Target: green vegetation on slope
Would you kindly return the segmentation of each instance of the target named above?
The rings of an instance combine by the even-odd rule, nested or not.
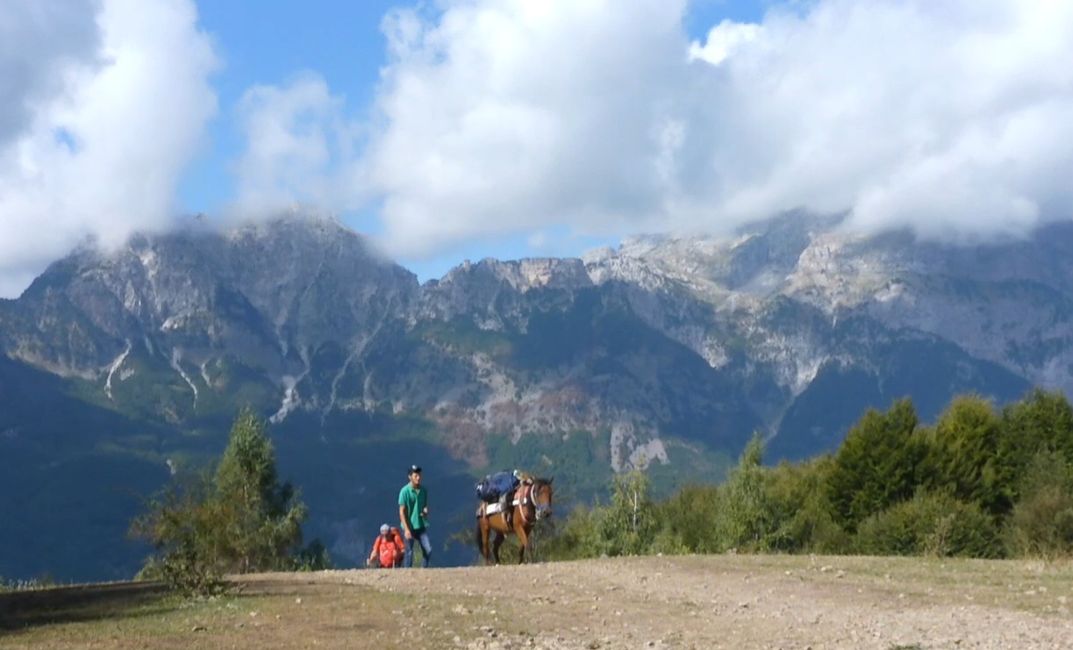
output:
[[[723,485],[688,485],[661,502],[653,501],[647,479],[639,474],[614,477],[609,504],[575,509],[553,534],[541,538],[542,557],[558,559],[646,553],[753,551],[988,557],[1073,557],[1073,408],[1061,394],[1036,391],[999,412],[984,399],[972,396],[955,397],[933,426],[921,425],[910,400],[898,400],[885,412],[870,410],[856,423],[837,452],[797,464],[784,462],[775,467],[762,466],[763,443],[755,437]]]

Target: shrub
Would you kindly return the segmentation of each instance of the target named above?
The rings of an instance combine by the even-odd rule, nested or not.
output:
[[[715,551],[724,551],[732,548],[742,550],[764,550],[767,535],[774,530],[774,513],[767,490],[764,471],[762,467],[763,442],[759,435],[754,436],[744,451],[737,467],[732,470],[726,484],[720,487],[718,506],[714,520]]]
[[[0,593],[22,591],[30,591],[54,587],[57,583],[47,574],[39,577],[24,579],[6,579],[0,576]]]
[[[293,559],[293,569],[297,571],[319,571],[332,569],[333,565],[328,550],[319,539],[314,539],[305,547],[296,553]]]
[[[1030,463],[1018,490],[1022,497],[1014,506],[1005,532],[1007,543],[1012,552],[1018,555],[1049,558],[1073,555],[1073,469],[1060,452],[1052,451],[1043,451],[1036,454]]]
[[[240,414],[232,427],[228,446],[215,473],[200,475],[188,483],[173,483],[149,503],[149,512],[132,522],[131,533],[150,542],[156,552],[141,573],[141,577],[163,579],[183,594],[213,594],[223,589],[222,575],[226,573],[293,569],[296,561],[292,553],[301,542],[301,523],[308,512],[289,484],[278,484],[275,463],[275,454],[261,421],[248,410]],[[312,555],[297,561],[313,563],[327,559],[322,547]]]
[[[802,552],[835,553],[843,552],[849,547],[849,536],[835,520],[825,487],[835,462],[828,456],[801,464],[782,463],[770,471],[768,479],[768,493],[773,513],[774,530],[769,534],[765,544],[767,549],[784,552]]]
[[[682,488],[657,508],[657,517],[660,523],[660,534],[661,544],[676,548],[681,548],[683,552],[704,553],[718,550],[715,528],[716,515],[720,507],[721,501],[720,490],[714,486],[689,485]]]
[[[653,538],[649,547],[648,552],[653,554],[676,555],[689,554],[692,550],[686,546],[681,537],[669,529],[665,528],[660,528]]]
[[[564,522],[557,524],[555,533],[541,543],[541,557],[551,560],[566,560],[599,557],[607,554],[608,544],[601,531],[602,527],[603,508],[596,506],[592,508],[577,505],[570,513]]]
[[[151,542],[157,553],[148,559],[135,579],[164,581],[184,596],[219,594],[225,590],[224,568],[217,552],[220,546],[219,538],[224,534],[225,523],[216,501],[211,498],[212,484],[206,475],[200,475],[184,483],[173,484],[150,502],[149,513],[135,520],[131,528],[132,534]]]
[[[606,545],[605,551],[608,556],[643,554],[647,552],[656,532],[655,509],[649,494],[649,483],[646,475],[639,470],[614,476],[611,505],[602,511],[600,519],[600,531]]]
[[[1002,546],[994,521],[975,504],[961,501],[946,493],[918,493],[913,499],[896,505],[863,521],[858,530],[855,541],[857,550],[864,553],[879,555],[928,555],[940,557],[958,556],[969,557],[997,557],[1002,555]]]

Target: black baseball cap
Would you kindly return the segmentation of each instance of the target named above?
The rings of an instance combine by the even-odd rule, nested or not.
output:
[[[408,474],[418,473],[422,473],[422,468],[419,466],[415,464],[410,466],[408,472]]]

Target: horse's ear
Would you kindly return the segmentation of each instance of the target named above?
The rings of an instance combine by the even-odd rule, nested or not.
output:
[[[550,477],[547,481],[547,482],[550,486],[553,482],[554,480],[554,477]]]

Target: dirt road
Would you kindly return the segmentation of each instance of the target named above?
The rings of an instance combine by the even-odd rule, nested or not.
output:
[[[524,566],[398,572],[368,571],[324,574],[322,578],[411,596],[416,604],[443,598],[459,600],[445,615],[428,615],[425,627],[403,631],[417,641],[426,636],[422,630],[480,632],[477,639],[451,638],[455,646],[475,648],[859,648],[1073,648],[1073,566],[1025,562],[948,561],[922,559],[727,555],[702,557],[631,558]]]
[[[723,555],[608,559],[511,567],[381,571],[365,570],[243,576],[240,595],[194,606],[149,606],[127,613],[111,613],[105,621],[75,617],[0,637],[0,646],[132,648],[137,647],[363,648],[566,649],[627,648],[872,648],[883,650],[923,648],[1073,648],[1073,563],[943,560],[934,559]]]

